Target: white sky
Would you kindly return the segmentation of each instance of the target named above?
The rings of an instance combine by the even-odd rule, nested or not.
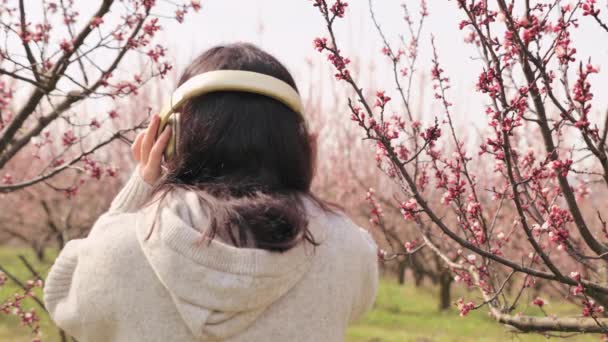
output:
[[[307,89],[312,81],[315,86],[320,79],[311,79],[306,61],[311,60],[317,65],[328,65],[323,56],[313,49],[312,42],[315,37],[327,35],[320,15],[310,0],[202,0],[203,8],[199,13],[189,13],[184,24],[179,24],[173,20],[163,19],[161,37],[164,44],[170,48],[170,55],[175,57],[174,66],[179,74],[192,58],[213,45],[238,41],[254,42],[280,59],[294,75],[301,90]],[[420,44],[419,70],[429,73],[431,60],[430,38],[431,32],[435,37],[442,65],[452,82],[452,89],[448,95],[455,104],[454,110],[461,124],[477,123],[483,116],[484,95],[475,92],[475,83],[481,69],[481,62],[474,59],[478,54],[474,47],[463,43],[464,32],[458,29],[458,24],[463,18],[462,12],[457,9],[456,1],[442,0],[428,0],[429,16],[426,20]],[[388,68],[388,60],[380,54],[381,41],[370,19],[368,0],[351,0],[347,9],[347,18],[336,23],[337,35],[347,56],[359,59],[363,65],[375,64],[374,73],[366,76],[362,86],[372,88],[379,87],[391,92],[394,88]],[[608,60],[608,44],[602,44],[608,37],[608,33],[602,31],[592,20],[583,20],[579,28],[573,31],[573,40],[576,44],[578,58],[592,56],[595,65]],[[377,17],[390,40],[395,41],[399,34],[407,32],[400,3],[407,3],[415,19],[419,13],[419,0],[374,0]],[[591,79],[595,94],[594,109],[604,112],[608,105],[608,96],[600,96],[608,92],[607,69]],[[76,0],[76,4],[81,13],[81,18],[88,18],[97,8],[100,2],[89,0]],[[38,0],[26,4],[29,21],[36,22],[40,13]],[[420,109],[428,119],[438,114],[439,107],[425,103]],[[414,101],[421,96],[421,89],[414,87],[412,95]],[[607,0],[600,0],[598,6],[608,12]],[[161,6],[171,8],[165,0],[156,0]],[[331,74],[325,74],[321,81],[326,82],[332,78]],[[123,65],[123,70],[132,71],[132,65]],[[429,100],[431,94],[427,87],[425,97]],[[173,89],[169,81],[165,81],[168,89]],[[178,3],[185,0],[171,0]]]
[[[176,63],[178,72],[197,54],[214,44],[237,41],[247,41],[254,42],[283,61],[295,75],[301,88],[308,87],[302,82],[310,82],[306,76],[306,59],[311,58],[327,65],[312,47],[314,37],[326,35],[321,17],[310,0],[206,0],[201,12],[188,18],[187,22],[181,25],[170,23],[165,25],[165,33],[172,41],[171,48],[179,57]],[[440,55],[440,60],[453,84],[451,97],[456,103],[455,113],[475,112],[474,118],[479,116],[485,97],[475,92],[474,85],[481,69],[480,62],[472,59],[478,55],[473,46],[463,44],[464,32],[458,29],[458,24],[463,18],[463,14],[457,8],[456,1],[438,0],[428,0],[429,16],[426,20],[420,48],[420,70],[427,72],[430,68],[430,34],[434,34]],[[380,54],[381,42],[369,16],[368,0],[350,0],[346,19],[337,23],[337,35],[348,55],[357,56],[364,61],[374,60],[380,67],[374,75],[374,82],[385,85],[388,91],[394,86],[386,80],[390,73],[382,71],[382,66],[387,64]],[[599,30],[595,23],[589,20],[583,20],[579,29],[573,31],[573,39],[576,43],[578,57],[592,56],[595,65],[608,60],[608,44],[599,44],[598,41],[607,41],[608,33]],[[400,3],[407,3],[414,18],[419,16],[419,0],[374,0],[374,8],[386,34],[394,40],[406,30]],[[604,112],[608,99],[598,96],[608,90],[606,69],[592,79],[594,87],[600,87],[596,91],[596,107]],[[598,1],[600,8],[605,7],[604,1]],[[417,89],[412,92],[415,99]],[[461,119],[467,120],[465,115]]]

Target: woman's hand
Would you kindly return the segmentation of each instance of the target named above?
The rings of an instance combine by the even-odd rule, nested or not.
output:
[[[163,153],[171,135],[171,127],[167,125],[157,141],[156,137],[160,123],[160,119],[158,115],[154,115],[148,127],[145,131],[139,133],[134,142],[131,148],[133,157],[139,164],[139,171],[140,175],[145,182],[151,185],[155,184],[161,176],[162,172],[161,163]]]

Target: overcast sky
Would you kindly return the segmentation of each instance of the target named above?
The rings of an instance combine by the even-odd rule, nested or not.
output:
[[[315,37],[327,35],[320,15],[310,0],[202,0],[203,8],[199,13],[189,13],[184,24],[179,24],[174,20],[162,20],[162,39],[171,50],[170,55],[175,57],[174,64],[178,73],[197,55],[213,45],[238,41],[254,42],[277,57],[289,67],[301,89],[306,89],[310,83],[320,81],[310,79],[306,61],[327,65],[323,57],[312,48],[312,42]],[[481,69],[481,62],[475,59],[477,52],[473,46],[463,43],[464,32],[458,29],[458,24],[464,17],[453,0],[428,0],[428,8],[430,15],[426,20],[420,44],[419,70],[428,73],[431,60],[430,35],[434,34],[440,55],[440,60],[453,85],[449,95],[456,104],[455,110],[466,123],[476,121],[482,116],[485,97],[475,92],[475,83]],[[336,25],[338,39],[347,55],[360,60],[365,65],[373,61],[376,66],[372,79],[374,86],[391,91],[394,87],[390,81],[387,59],[380,55],[381,42],[370,18],[368,0],[350,0],[346,18],[338,21]],[[598,29],[593,20],[583,20],[579,28],[571,32],[580,58],[592,57],[595,64],[608,60],[608,33]],[[376,15],[389,39],[394,42],[400,34],[407,32],[400,3],[407,3],[414,18],[419,18],[419,0],[373,0]],[[596,93],[595,106],[603,111],[608,104],[608,96],[600,96],[608,93],[607,71],[602,69],[600,75],[594,75],[591,80]],[[98,1],[75,0],[83,18],[88,18],[98,7]],[[40,10],[33,4],[28,9],[28,19],[35,22]],[[417,99],[421,90],[414,86],[412,97]],[[166,7],[169,1],[157,0],[160,6]],[[606,0],[600,0],[601,8],[606,8]],[[132,67],[127,65],[123,69],[132,72]],[[171,0],[178,3],[184,0]],[[329,73],[325,78],[332,78]]]
[[[314,37],[326,35],[320,15],[309,0],[209,0],[204,2],[203,12],[189,17],[184,25],[168,24],[165,33],[169,38],[180,37],[171,44],[173,50],[179,52],[178,70],[197,54],[215,44],[236,41],[248,41],[256,43],[281,59],[298,78],[299,83],[308,81],[305,76],[305,62],[307,58],[321,58],[312,47]],[[457,8],[456,1],[433,0],[428,2],[429,16],[425,23],[420,50],[420,70],[430,71],[430,35],[434,34],[444,68],[453,81],[453,98],[459,100],[457,110],[461,112],[477,111],[483,104],[484,97],[474,94],[474,85],[481,69],[480,61],[474,59],[478,52],[470,45],[463,44],[464,32],[458,29],[458,23],[464,18]],[[357,56],[364,61],[375,59],[377,64],[384,64],[379,52],[382,46],[370,19],[368,0],[350,0],[347,12],[347,18],[337,24],[338,38],[345,43],[344,48],[349,56]],[[598,30],[593,21],[585,20],[573,34],[579,57],[592,56],[596,64],[608,60],[608,44],[598,44],[598,41],[606,41],[608,33]],[[378,18],[389,38],[393,40],[406,31],[403,15],[400,5],[404,0],[374,0],[373,4]],[[601,74],[594,76],[593,85],[601,89],[605,95],[608,89],[606,71],[602,70]],[[414,15],[418,18],[419,0],[405,0]],[[374,75],[378,84],[386,83],[389,73],[379,72]],[[596,99],[605,109],[608,96]]]

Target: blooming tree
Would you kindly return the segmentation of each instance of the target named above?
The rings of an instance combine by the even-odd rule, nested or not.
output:
[[[576,1],[566,4],[559,0],[547,1],[466,0],[446,1],[444,6],[452,6],[463,18],[459,26],[467,43],[477,47],[480,55],[477,90],[486,100],[485,113],[488,125],[475,147],[470,147],[471,137],[458,128],[449,96],[451,82],[440,62],[440,55],[432,37],[431,81],[435,99],[443,111],[432,120],[423,121],[412,112],[411,91],[424,19],[429,15],[425,0],[421,1],[419,14],[412,14],[403,6],[407,30],[397,47],[389,42],[374,14],[373,1],[369,0],[370,12],[384,46],[381,52],[388,60],[394,82],[369,97],[350,67],[350,60],[341,49],[333,27],[347,14],[348,4],[343,1],[311,0],[325,21],[327,36],[314,39],[314,49],[325,54],[335,71],[335,77],[355,93],[348,101],[349,118],[358,125],[364,138],[376,145],[376,165],[392,179],[400,195],[389,204],[401,211],[403,219],[418,228],[420,247],[412,248],[411,242],[401,241],[407,253],[423,248],[433,250],[450,269],[456,280],[480,291],[482,301],[459,299],[457,304],[463,316],[472,310],[487,307],[495,320],[523,331],[608,333],[608,319],[604,318],[604,308],[608,303],[608,238],[603,201],[608,183],[608,158],[606,140],[608,133],[608,113],[596,107],[590,80],[600,72],[590,56],[579,55],[571,34],[583,20],[595,25],[598,39],[607,37],[608,27],[596,0]],[[525,294],[536,288],[537,283],[551,287],[545,294],[562,298],[580,307],[580,314],[572,317],[552,314],[546,300],[536,295],[528,301]],[[373,222],[384,232],[382,205],[368,192]],[[525,304],[538,307],[544,315],[530,315],[520,311]],[[390,259],[404,252],[392,249],[378,252],[381,258]],[[432,193],[443,192],[439,200]]]
[[[358,140],[359,130],[353,125],[344,125],[342,117],[333,115],[347,105],[346,98],[353,93],[335,82],[332,77],[327,77],[327,71],[334,72],[321,62],[309,60],[307,64],[310,68],[306,83],[309,89],[302,89],[305,100],[305,110],[311,131],[317,136],[316,141],[317,160],[322,161],[316,165],[313,191],[327,200],[341,205],[355,221],[363,225],[369,220],[368,202],[372,197],[366,199],[356,194],[369,191],[374,194],[373,200],[390,204],[393,193],[391,189],[392,181],[383,175],[374,164],[365,162],[374,158],[374,152],[365,141]],[[411,270],[415,286],[422,286],[425,279],[440,285],[439,307],[443,310],[450,307],[449,292],[452,279],[441,260],[430,251],[417,249],[420,245],[410,224],[402,224],[402,216],[398,209],[387,205],[380,221],[376,216],[370,219],[383,228],[382,233],[374,232],[380,246],[389,248],[394,243],[393,249],[400,251],[390,256],[392,262],[382,264],[385,271],[397,273],[400,283],[405,283],[406,270]],[[350,63],[351,72],[370,75],[370,83],[374,82],[375,67],[372,62],[362,63],[356,55]],[[376,191],[372,189],[383,189],[387,191]]]
[[[95,160],[94,152],[144,124],[134,124],[118,129],[114,123],[121,115],[120,109],[111,107],[95,115],[82,115],[84,106],[92,102],[103,103],[104,98],[111,100],[134,95],[148,81],[157,77],[164,77],[172,67],[165,57],[167,49],[157,41],[156,37],[162,28],[161,21],[173,18],[181,23],[187,11],[200,9],[200,1],[194,0],[181,3],[150,0],[97,1],[95,11],[84,16],[73,0],[7,1],[0,2],[0,38],[4,44],[0,48],[0,161],[1,179],[0,192],[7,193],[42,182],[50,186],[49,180],[59,173],[69,169],[83,170],[94,179],[113,174],[111,167]],[[145,61],[145,67],[125,72],[124,65],[138,56]],[[28,164],[14,165],[11,161],[27,147],[32,158],[21,158]],[[70,196],[77,194],[79,183],[58,189]]]
[[[114,140],[128,140],[129,133],[145,126],[145,121],[137,122],[131,117],[123,114],[120,107],[121,98],[133,98],[149,81],[166,77],[172,68],[166,49],[158,39],[163,22],[172,21],[183,22],[187,13],[201,10],[201,0],[170,1],[166,0],[102,0],[77,3],[73,0],[0,0],[0,139],[0,192],[3,202],[13,209],[33,193],[38,197],[48,219],[49,239],[63,241],[66,229],[77,225],[58,217],[62,214],[53,208],[54,198],[49,190],[71,198],[77,195],[87,183],[116,175],[116,163],[109,164],[102,151]],[[22,290],[0,302],[0,312],[20,317],[24,325],[31,327],[33,340],[39,340],[38,313],[24,309],[21,302],[31,297],[38,309],[44,311],[43,305],[32,289],[41,285],[42,277],[23,257],[22,262],[34,278],[30,281],[21,280],[0,265],[0,287],[10,280]],[[24,229],[4,221],[1,230],[23,235],[22,239],[29,239]],[[41,242],[37,240],[31,244],[38,249]],[[70,179],[63,176],[69,173],[75,175]],[[12,223],[20,217],[16,211]],[[59,227],[58,222],[66,223],[66,227]],[[61,334],[62,340],[67,340],[65,335]],[[74,219],[67,213],[65,218]]]

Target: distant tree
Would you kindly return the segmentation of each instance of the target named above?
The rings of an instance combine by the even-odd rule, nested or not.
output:
[[[66,203],[55,203],[57,199],[50,191],[72,199],[79,191],[90,192],[95,186],[82,190],[86,184],[116,174],[116,164],[108,163],[102,151],[114,140],[129,140],[130,133],[145,126],[145,115],[128,115],[117,106],[102,109],[105,104],[117,104],[120,98],[133,98],[147,82],[167,75],[173,67],[166,57],[167,49],[158,39],[162,21],[175,20],[182,23],[187,13],[202,8],[199,0],[178,1],[160,0],[109,0],[85,1],[93,9],[91,13],[80,14],[89,10],[73,0],[0,0],[0,194],[4,194],[2,216],[10,215],[10,220],[3,219],[0,230],[29,243],[42,258],[44,243],[54,239],[61,248],[63,242],[79,232],[88,219],[81,217],[76,219]],[[22,291],[0,299],[0,313],[19,316],[23,324],[31,328],[33,341],[40,341],[39,312],[45,310],[40,299],[31,290],[42,285],[42,277],[23,256],[20,261],[30,271],[33,281],[20,280],[0,265],[0,286],[11,279]],[[19,227],[20,216],[26,222],[27,216],[15,209],[35,208],[45,223],[37,235],[32,235],[25,226]],[[26,311],[21,303],[30,296],[38,308]],[[66,335],[61,332],[61,341],[67,341]],[[138,111],[147,110],[143,105]]]

